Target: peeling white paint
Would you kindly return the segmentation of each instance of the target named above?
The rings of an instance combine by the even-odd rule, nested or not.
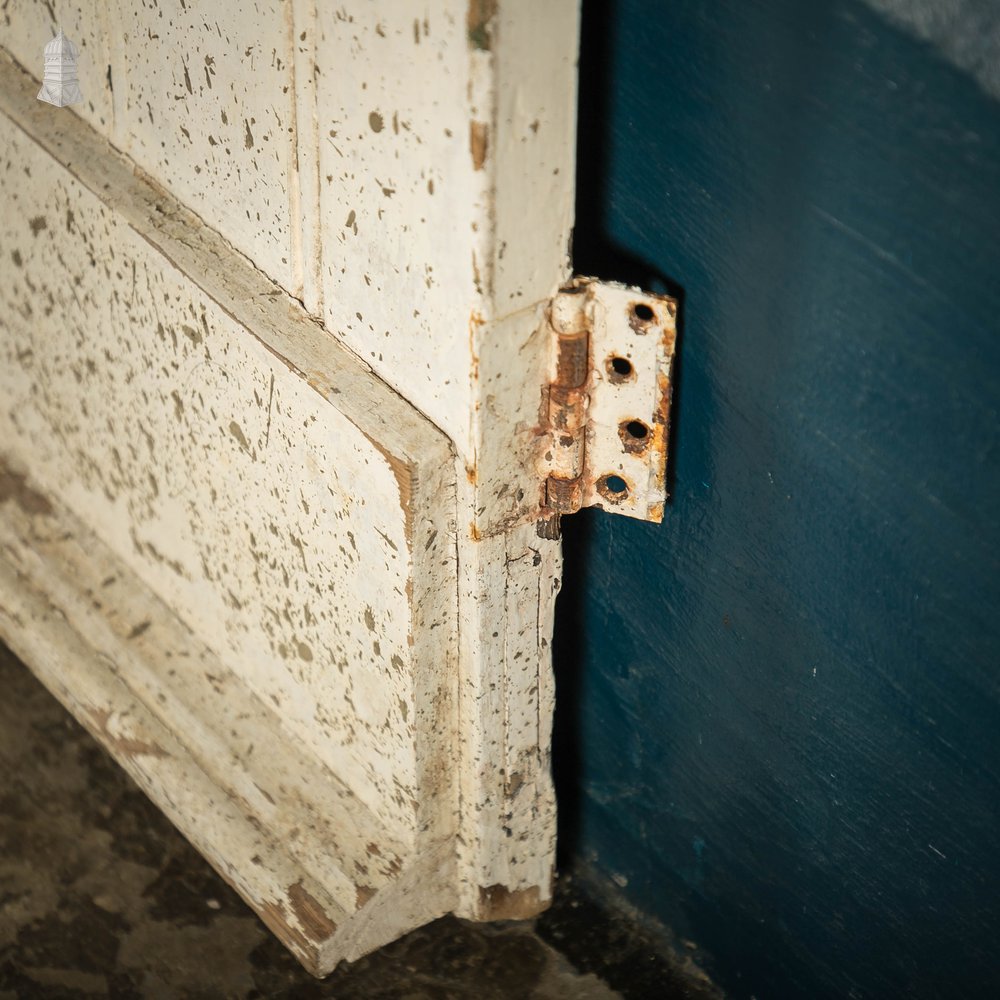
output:
[[[28,118],[9,67],[0,123],[6,142],[0,254],[19,261],[4,296],[2,448],[101,545],[199,638],[240,692],[273,713],[290,750],[333,774],[401,858],[388,883],[367,882],[346,847],[326,874],[301,826],[281,827],[263,800],[227,764],[179,810],[169,763],[126,764],[307,964],[321,971],[447,909],[478,918],[531,915],[549,899],[556,833],[548,750],[553,700],[549,644],[560,571],[559,544],[536,535],[541,486],[533,458],[548,356],[542,323],[547,299],[568,276],[567,244],[571,225],[577,4],[449,0],[421,9],[398,0],[330,6],[299,0],[199,8],[176,0],[107,6],[96,20],[56,0],[56,13],[81,39],[81,79],[90,101],[76,110],[96,132]],[[218,787],[236,790],[271,839],[282,887],[263,883],[247,861],[255,841],[234,818],[227,834],[198,826]],[[23,63],[46,19],[41,3],[11,0],[22,21],[4,44]],[[154,709],[129,738],[145,741],[161,722]],[[253,761],[234,734],[220,760]],[[162,663],[152,662],[142,688],[153,702]],[[124,694],[112,723],[131,718]],[[352,887],[361,917],[345,917]],[[84,702],[67,688],[62,695],[80,713]],[[40,591],[57,586],[37,569]]]

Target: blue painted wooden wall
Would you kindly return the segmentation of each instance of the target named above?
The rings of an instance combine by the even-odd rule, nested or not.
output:
[[[662,527],[586,513],[566,522],[568,569],[557,629],[559,787],[563,859],[590,862],[638,907],[698,943],[713,959],[712,972],[733,997],[1000,997],[1000,430],[1000,97],[974,47],[1000,52],[1000,14],[989,0],[952,3],[966,21],[938,27],[890,21],[892,0],[623,0],[585,2],[577,270],[681,291],[684,315],[672,474],[673,501]]]

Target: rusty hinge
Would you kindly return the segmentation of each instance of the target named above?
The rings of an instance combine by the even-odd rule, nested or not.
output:
[[[675,347],[677,305],[674,299],[588,278],[577,278],[552,299],[547,318],[552,348],[540,469],[544,480],[543,515],[537,529],[544,537],[558,537],[560,516],[590,506],[649,521],[661,522],[666,498],[666,473],[672,361]]]

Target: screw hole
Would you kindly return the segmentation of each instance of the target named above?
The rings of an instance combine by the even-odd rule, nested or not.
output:
[[[635,420],[627,422],[625,429],[630,436],[639,440],[645,439],[649,432],[648,427],[640,421]]]
[[[630,361],[623,357],[617,356],[613,356],[608,358],[605,366],[611,383],[621,383],[633,376],[633,367]]]
[[[609,474],[602,477],[597,484],[598,491],[607,499],[612,502],[616,503],[626,499],[629,493],[629,488],[627,482],[621,477],[613,474]]]
[[[636,319],[643,323],[647,323],[651,321],[655,318],[655,314],[652,308],[648,305],[644,303],[637,303],[633,305],[633,313]]]

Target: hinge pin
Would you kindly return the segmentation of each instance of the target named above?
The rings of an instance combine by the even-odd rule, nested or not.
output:
[[[581,310],[553,312],[551,320],[557,339],[556,374],[549,387],[548,415],[550,432],[549,451],[549,474],[546,486],[546,502],[549,509],[558,514],[577,512],[582,507],[585,449],[586,410],[588,401],[587,384],[589,376],[589,332],[584,314]],[[582,295],[576,299],[582,305]]]

